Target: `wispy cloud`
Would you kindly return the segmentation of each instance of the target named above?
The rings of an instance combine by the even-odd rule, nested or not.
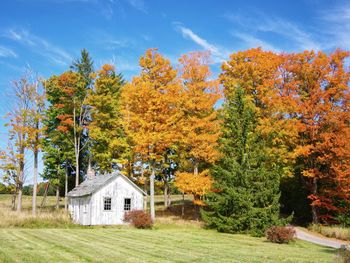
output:
[[[130,5],[136,9],[142,12],[147,13],[147,8],[145,2],[142,0],[126,0],[128,3]]]
[[[336,48],[341,47],[339,48],[349,49],[350,45],[350,4],[344,4],[336,6],[330,10],[321,11],[319,17],[323,25],[323,33],[327,35],[329,39],[333,40],[327,42],[327,48]]]
[[[146,2],[143,0],[32,0],[30,1],[50,2],[54,4],[63,4],[68,5],[66,4],[88,5],[93,6],[95,10],[101,14],[105,18],[108,20],[112,19],[115,14],[124,17],[127,13],[125,9],[128,7],[130,7],[144,13],[148,13]]]
[[[15,58],[19,56],[11,49],[3,46],[0,46],[0,57],[11,57]]]
[[[140,68],[136,59],[132,57],[127,57],[113,54],[111,58],[104,59],[102,58],[96,61],[96,65],[98,69],[99,68],[103,65],[105,64],[109,64],[114,65],[115,68],[117,72],[122,72],[126,80],[130,81],[132,78],[134,76],[139,72]]]
[[[0,60],[0,64],[4,66],[5,67],[10,68],[11,70],[23,73],[24,72],[26,67],[23,66],[23,67],[16,65],[6,62]]]
[[[312,49],[317,50],[321,49],[320,44],[316,41],[315,41],[310,33],[304,31],[299,27],[295,24],[289,21],[279,18],[272,19],[265,17],[264,22],[262,23],[258,23],[257,28],[259,31],[276,33],[283,36],[292,41],[294,41],[297,46],[301,49]]]
[[[195,33],[189,28],[185,27],[178,23],[174,23],[175,27],[175,29],[181,33],[184,38],[192,40],[194,42],[206,50],[210,51],[216,61],[216,62],[220,62],[224,60],[227,53],[226,50],[225,50],[217,45],[209,43],[207,40],[201,37]]]
[[[94,38],[89,38],[88,41],[99,49],[104,48],[102,49],[108,50],[133,49],[137,47],[136,42],[136,40],[130,37],[124,35],[116,34],[113,32],[109,31],[105,29],[92,29],[90,30],[89,31],[89,35],[94,35]]]
[[[33,52],[43,56],[53,62],[57,64],[63,65],[67,65],[69,63],[73,60],[72,56],[65,50],[51,43],[43,38],[33,34],[26,30],[21,28],[19,29],[10,29],[6,31],[2,35],[2,36],[12,40],[24,46]]]
[[[247,46],[249,48],[260,47],[266,50],[274,51],[276,52],[280,52],[280,50],[273,45],[252,35],[240,32],[233,32],[232,30],[231,35],[243,41],[246,47]]]
[[[318,50],[322,48],[321,44],[316,39],[315,41],[315,36],[301,28],[295,23],[278,17],[272,17],[261,13],[257,13],[249,16],[240,15],[236,14],[226,14],[224,17],[228,20],[237,25],[242,29],[241,35],[245,36],[246,41],[249,34],[251,39],[254,39],[258,40],[260,39],[256,37],[257,33],[273,34],[274,39],[279,40],[278,36],[285,39],[295,48],[299,50],[311,49]],[[266,41],[260,40],[263,44],[268,44]]]

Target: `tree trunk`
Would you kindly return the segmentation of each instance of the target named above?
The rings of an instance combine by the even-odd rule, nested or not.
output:
[[[74,142],[75,160],[75,171],[76,175],[75,186],[76,188],[79,184],[79,161],[80,145],[77,133],[76,120],[76,109],[74,105],[73,114],[73,118],[74,124],[73,128],[74,132]],[[75,101],[74,102],[75,104]]]
[[[169,186],[168,187],[168,208],[171,204],[171,192]]]
[[[313,222],[314,224],[318,224],[319,222],[318,214],[317,209],[317,207],[313,205],[311,206],[312,210],[312,214]],[[312,185],[312,194],[316,196],[318,195],[318,191],[317,178],[313,178]]]
[[[155,220],[155,212],[154,195],[154,186],[155,174],[155,170],[153,166],[150,178],[150,213],[152,222],[156,221]]]
[[[197,176],[198,174],[198,163],[196,160],[194,163],[194,175]]]
[[[65,181],[65,194],[64,203],[65,211],[69,210],[68,209],[68,196],[67,198],[68,190],[68,166],[66,166]]]
[[[22,186],[20,186],[18,190],[18,197],[17,208],[17,212],[20,212],[22,208]]]
[[[195,204],[194,203],[195,217],[198,222],[199,216],[199,206]],[[199,165],[197,161],[195,161],[194,164],[194,176],[198,176],[198,167]],[[198,200],[198,197],[195,193],[194,196],[194,200]]]
[[[25,164],[24,159],[25,149],[22,147],[20,151],[20,155],[23,156],[20,158],[19,165],[19,174],[17,184],[18,194],[17,211],[18,212],[20,212],[22,209],[22,194],[24,179],[24,172]]]
[[[148,195],[144,196],[144,211],[147,211],[148,203],[148,196],[146,196]],[[144,192],[147,193],[148,193],[147,186],[147,180],[145,177],[144,186]]]
[[[43,208],[46,203],[46,201],[48,190],[50,183],[48,182],[45,187],[45,189],[43,197],[41,204],[41,206],[39,207]]]
[[[54,208],[59,209],[59,203],[60,199],[59,192],[59,186],[56,186],[56,207]]]
[[[75,167],[76,178],[75,182],[75,186],[76,188],[79,184],[79,152],[76,152],[75,161],[76,162]]]
[[[12,206],[12,210],[14,211],[16,208],[16,202],[17,192],[17,188],[14,193],[12,195],[12,202],[11,200],[12,204],[11,203]]]
[[[35,149],[34,152],[34,166],[33,183],[33,188],[32,205],[32,213],[35,217],[36,213],[37,197],[37,184],[38,166],[38,150]]]
[[[169,198],[168,191],[168,183],[166,178],[164,178],[164,207],[167,208],[169,204],[169,203],[168,196]]]
[[[183,191],[182,196],[182,206],[181,217],[184,218],[185,210],[185,195]]]

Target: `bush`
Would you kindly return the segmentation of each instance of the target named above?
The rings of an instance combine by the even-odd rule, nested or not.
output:
[[[130,223],[137,228],[143,228],[141,229],[151,228],[153,224],[151,219],[150,215],[141,210],[132,210],[134,211],[127,212],[124,217],[124,221]]]
[[[293,228],[289,227],[272,226],[266,230],[266,238],[270,241],[274,243],[278,243],[282,244],[283,243],[289,243],[289,242],[294,240],[295,231]]]
[[[342,227],[350,227],[350,214],[348,211],[347,213],[343,213],[337,216],[336,219]]]

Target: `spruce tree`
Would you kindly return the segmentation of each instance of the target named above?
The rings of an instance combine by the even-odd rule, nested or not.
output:
[[[215,181],[214,188],[214,192],[208,195],[206,202],[208,206],[206,211],[202,211],[202,216],[208,227],[216,229],[221,232],[238,233],[249,233],[255,236],[261,236],[269,226],[280,224],[279,215],[279,178],[278,167],[272,165],[269,159],[267,143],[263,139],[256,130],[257,122],[257,109],[252,100],[241,87],[236,87],[234,92],[227,99],[224,105],[223,114],[223,136],[221,142],[222,159],[213,168],[212,175]]]
[[[91,73],[95,72],[94,71],[93,61],[89,53],[86,49],[82,49],[81,52],[81,57],[75,59],[70,67],[70,69],[78,73],[83,76],[87,83],[87,87],[88,86],[91,84],[92,80]]]

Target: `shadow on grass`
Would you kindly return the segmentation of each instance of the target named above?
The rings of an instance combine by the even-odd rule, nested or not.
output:
[[[182,208],[183,210],[182,200],[176,200],[178,201],[173,201],[171,205],[167,208],[162,208],[158,207],[157,212],[157,216],[165,217],[172,216],[178,217],[183,219],[186,220],[199,220],[199,214],[198,207],[194,205],[192,201],[188,200],[185,200],[184,207],[184,213],[182,216]]]

